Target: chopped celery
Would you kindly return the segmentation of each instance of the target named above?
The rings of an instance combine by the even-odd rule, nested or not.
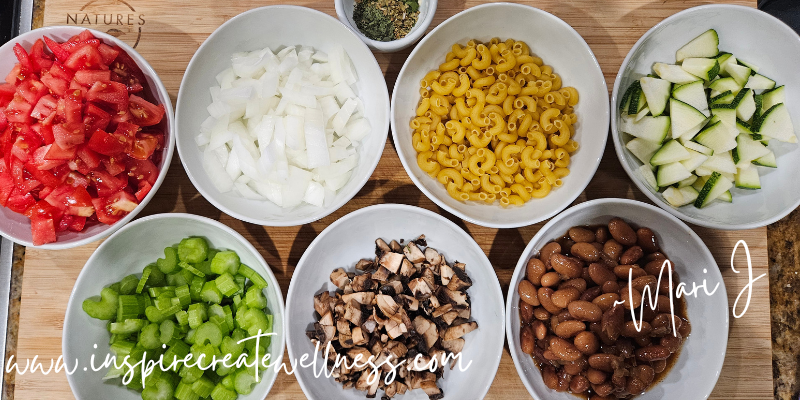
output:
[[[214,281],[207,281],[204,285],[202,290],[200,294],[201,299],[206,302],[219,304],[222,300],[222,295],[216,285]]]
[[[174,393],[174,397],[179,400],[198,400],[200,397],[192,390],[192,386],[184,379],[178,384],[176,389]]]
[[[203,345],[207,342],[216,347],[220,346],[222,342],[222,330],[214,323],[209,321],[204,323],[197,328],[195,336],[195,345]]]
[[[188,285],[183,285],[175,288],[174,295],[178,298],[182,308],[188,307],[191,303],[192,299],[191,300],[190,289]]]
[[[250,280],[256,286],[262,289],[266,288],[268,285],[265,279],[262,277],[252,269],[245,264],[241,264],[238,273]]]
[[[184,261],[180,261],[179,265],[183,270],[188,271],[192,274],[196,276],[203,277],[205,277],[205,274],[188,263]]]
[[[135,275],[131,274],[123,278],[119,283],[120,284],[119,289],[119,294],[124,295],[129,295],[135,292],[138,284],[139,278]]]
[[[125,356],[130,355],[131,351],[135,348],[135,343],[127,341],[119,340],[110,345],[110,349],[113,354],[120,360],[124,359]]]
[[[263,294],[262,290],[256,286],[251,286],[247,291],[244,300],[248,308],[257,308],[261,309],[267,307],[267,301]]]
[[[171,320],[165,320],[161,322],[159,329],[160,334],[159,338],[160,344],[169,344],[172,340],[174,338],[178,337],[179,331],[177,325]]]
[[[171,400],[173,397],[173,388],[171,382],[163,377],[159,377],[156,381],[144,388],[142,395],[142,400]],[[156,367],[153,371],[159,370]]]
[[[175,315],[177,321],[179,325],[184,326],[189,324],[188,316],[188,312],[184,310],[180,310],[182,311],[178,311]]]
[[[161,287],[152,287],[148,288],[148,293],[150,297],[158,297],[162,294],[167,293],[171,295],[169,296],[173,296],[175,292],[175,286],[163,286]]]
[[[206,259],[209,247],[205,239],[198,237],[189,237],[191,238],[186,238],[181,241],[178,247],[178,258],[182,261],[189,263],[198,263],[203,261]]]
[[[224,388],[232,390],[234,389],[234,376],[230,375],[223,377],[223,379],[219,382],[222,384]]]
[[[201,303],[197,303],[189,306],[188,313],[188,321],[189,325],[193,330],[200,326],[203,322],[207,320],[207,310],[205,305]]]
[[[117,322],[109,324],[109,331],[113,334],[129,334],[137,332],[141,330],[147,323],[147,321],[140,319],[129,319],[122,322]]]
[[[184,382],[191,384],[198,380],[203,374],[203,370],[196,365],[189,367],[185,365],[180,369],[179,375]],[[192,361],[193,363],[197,360],[193,357]]]
[[[218,277],[214,281],[218,290],[226,297],[229,297],[233,295],[238,291],[239,291],[239,287],[230,273],[224,272]]]
[[[231,354],[232,360],[236,360],[241,355],[245,348],[245,342],[237,343],[247,337],[247,333],[240,329],[235,329],[229,337],[224,337],[220,346],[220,351],[223,356],[227,354]]]
[[[142,292],[144,288],[151,273],[152,267],[149,265],[144,268],[142,276],[140,279],[136,288],[136,293],[138,294]]]
[[[118,301],[118,293],[110,288],[105,288],[101,290],[100,297],[101,297],[100,301],[96,301],[89,299],[84,300],[82,304],[82,308],[90,317],[103,320],[110,320],[117,315]]]
[[[252,336],[256,335],[260,330],[262,333],[267,332],[271,332],[272,319],[267,317],[267,316],[261,309],[249,308],[245,313],[245,318],[248,333]]]
[[[139,344],[143,347],[148,350],[152,350],[160,347],[162,343],[160,339],[160,335],[159,332],[160,328],[159,324],[151,323],[142,329],[139,335]]]
[[[157,260],[157,266],[164,274],[168,274],[173,272],[177,269],[178,257],[177,250],[172,247],[168,247],[164,249],[165,258]]]
[[[209,379],[205,377],[202,377],[196,381],[192,385],[192,391],[200,397],[205,398],[209,396],[212,392],[215,386],[213,382]]]
[[[234,384],[235,391],[240,394],[245,395],[252,393],[253,386],[255,383],[255,377],[247,371],[243,369],[244,370],[239,370],[236,374]]]
[[[128,319],[133,319],[138,318],[140,314],[142,314],[144,310],[142,309],[140,300],[138,295],[120,295],[118,298],[117,316],[116,321],[124,321]]]
[[[169,346],[169,347],[165,353],[164,352],[163,363],[165,367],[172,365],[174,369],[177,369],[180,364],[172,364],[178,360],[182,360],[189,354],[190,348],[183,340],[174,340]]]
[[[227,305],[223,307],[224,317],[227,325],[232,329],[234,328],[234,320],[233,313],[230,306],[228,305]]]
[[[177,304],[162,310],[158,310],[155,306],[151,306],[146,308],[145,313],[149,321],[155,323],[159,323],[177,313],[181,309]]]
[[[240,261],[239,257],[234,251],[221,251],[215,255],[211,263],[211,270],[214,274],[221,275],[227,272],[234,275],[238,272]]]
[[[233,386],[232,384],[230,389],[226,387],[220,383],[221,384],[217,384],[210,395],[212,400],[236,400],[237,396],[238,396],[236,392],[231,389]],[[223,378],[223,383],[225,380]]]
[[[201,301],[200,294],[202,288],[206,281],[203,277],[194,276],[190,284],[190,293],[192,301]]]
[[[160,271],[155,263],[150,264],[151,269],[151,273],[149,278],[147,282],[147,286],[155,286],[157,287],[166,285],[166,275]]]

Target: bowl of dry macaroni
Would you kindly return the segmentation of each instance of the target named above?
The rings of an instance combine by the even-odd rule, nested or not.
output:
[[[605,146],[609,120],[608,91],[602,72],[590,48],[576,31],[558,17],[533,7],[508,3],[494,3],[471,8],[448,19],[426,36],[409,56],[398,77],[392,99],[392,131],[399,156],[411,179],[427,196],[441,207],[463,219],[479,225],[497,228],[512,228],[533,224],[552,217],[572,203],[588,184],[597,169]]]

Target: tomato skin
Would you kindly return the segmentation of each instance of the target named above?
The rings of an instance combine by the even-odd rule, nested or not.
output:
[[[31,219],[31,223],[32,241],[35,246],[43,245],[49,243],[55,242],[57,239],[54,220],[52,218],[36,217]]]
[[[44,43],[42,39],[38,39],[32,46],[30,51],[29,56],[33,70],[36,73],[49,69],[52,66],[53,62],[52,58],[44,52]]]
[[[15,187],[14,181],[12,176],[8,172],[4,171],[0,173],[0,205],[5,206],[7,205],[9,198]]]
[[[25,166],[26,171],[33,177],[47,187],[52,187],[61,184],[62,180],[54,175],[53,173],[48,170],[41,170],[34,164],[29,162]]]
[[[98,169],[91,172],[87,175],[96,189],[99,197],[106,197],[123,189],[127,186],[128,182],[124,177],[118,178],[104,171]]]
[[[84,143],[85,139],[83,132],[82,125],[74,125],[70,126],[66,124],[61,124],[53,126],[53,134],[55,139],[55,143],[62,149],[67,149],[79,144]]]
[[[48,48],[49,48],[56,58],[59,61],[63,63],[70,57],[70,53],[64,49],[63,49],[62,45],[58,43],[46,36],[44,36],[43,39]]]
[[[48,94],[41,97],[34,107],[31,113],[31,117],[35,118],[39,120],[45,120],[49,118],[55,112],[57,105],[57,100],[52,95]]]
[[[32,194],[28,192],[22,192],[19,188],[15,186],[12,190],[6,204],[6,207],[13,211],[18,213],[23,214],[27,208],[36,203],[36,201]]]
[[[159,173],[158,167],[150,160],[138,160],[131,158],[127,159],[128,171],[128,175],[140,182],[145,181],[152,185],[154,185],[158,177]]]
[[[66,163],[67,159],[61,160],[51,160],[46,158],[46,154],[50,151],[52,145],[51,144],[40,147],[33,152],[32,159],[28,161],[38,170],[49,170]]]
[[[5,112],[4,112],[8,122],[15,123],[28,124],[30,121],[30,114],[33,107],[32,105],[19,95],[15,95],[6,108]]]
[[[19,43],[16,43],[13,48],[13,51],[19,62],[20,68],[21,66],[20,72],[23,74],[28,74],[34,72],[34,70],[27,52],[25,50]]]
[[[105,70],[77,70],[74,76],[74,80],[81,85],[87,87],[91,87],[95,82],[100,81],[110,81],[111,77],[111,71]]]
[[[74,159],[76,155],[77,147],[61,148],[57,143],[52,143],[47,151],[44,156],[44,160],[63,160],[65,161]]]
[[[79,43],[75,45],[75,50],[71,52],[70,56],[64,62],[65,66],[74,70],[100,68],[102,65],[102,57],[97,48],[93,43],[86,42],[88,43]]]
[[[161,104],[157,106],[140,97],[134,95],[130,95],[128,109],[131,114],[133,123],[140,126],[150,126],[158,124],[162,119],[165,113],[165,110]]]
[[[24,98],[28,103],[33,105],[37,103],[40,97],[44,96],[47,93],[48,89],[44,84],[37,80],[33,79],[27,79],[19,84],[17,87],[17,94]]]
[[[140,181],[138,185],[139,189],[138,190],[135,194],[136,197],[140,202],[148,195],[152,188],[152,186],[149,182],[145,181]]]
[[[137,135],[131,148],[127,153],[132,158],[139,160],[146,160],[150,159],[154,152],[160,147],[159,145],[160,139],[155,135],[143,133]]]
[[[69,82],[66,80],[57,77],[52,74],[44,74],[41,78],[42,83],[53,93],[59,96],[64,96],[69,87]]]
[[[94,132],[99,129],[102,130],[106,130],[111,119],[111,115],[94,104],[88,103],[85,108],[83,121],[85,128],[85,132],[90,133]]]
[[[112,225],[124,217],[128,213],[119,213],[114,210],[109,206],[107,198],[102,197],[100,198],[95,198],[92,200],[95,210],[97,218],[100,222],[108,225]]]
[[[103,60],[103,63],[107,65],[112,63],[116,59],[120,53],[120,49],[115,46],[111,46],[104,43],[101,43],[98,47],[98,51],[99,51]]]

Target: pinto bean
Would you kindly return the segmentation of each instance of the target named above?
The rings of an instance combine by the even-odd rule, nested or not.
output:
[[[647,275],[646,271],[645,271],[637,265],[620,265],[614,268],[614,273],[619,279],[628,280],[630,275],[631,278],[635,279],[639,277]]]
[[[642,321],[639,325],[639,329],[637,329],[636,324],[632,321],[627,321],[623,326],[621,332],[622,336],[634,338],[639,337],[647,336],[651,333],[652,329],[651,325],[646,321]]]
[[[636,309],[640,307],[642,299],[642,296],[640,292],[634,288],[626,286],[620,290],[620,299],[624,302],[623,304],[626,309]]]
[[[593,287],[588,289],[581,294],[580,300],[588,301],[592,301],[600,295],[602,294],[602,288],[599,286],[595,286]]]
[[[549,350],[553,352],[560,360],[567,361],[574,361],[580,358],[582,354],[572,343],[566,340],[559,337],[552,337],[549,342]]]
[[[592,388],[598,396],[607,397],[614,397],[610,395],[615,391],[614,384],[607,382],[599,385],[592,385]]]
[[[592,302],[598,306],[604,312],[608,311],[614,304],[614,302],[619,300],[619,295],[616,293],[606,293],[596,297]]]
[[[612,372],[615,370],[620,368],[622,364],[622,360],[618,356],[611,354],[600,353],[589,356],[588,361],[590,366],[595,369],[606,372]]]
[[[649,362],[660,360],[665,360],[669,357],[671,353],[666,347],[659,345],[651,345],[636,350],[636,356],[640,361]]]
[[[551,268],[549,261],[552,254],[561,253],[562,250],[560,244],[556,242],[550,242],[545,245],[541,248],[539,259],[543,262],[545,266],[549,269]]]
[[[577,375],[582,373],[588,366],[588,362],[585,357],[581,357],[573,362],[564,363],[563,366],[565,372],[571,375]]]
[[[612,281],[616,281],[617,277],[614,273],[603,265],[599,263],[591,263],[588,268],[589,274],[593,282],[598,285],[602,285],[607,282]]]
[[[537,290],[533,283],[525,279],[519,283],[518,288],[518,293],[522,301],[533,306],[538,306],[540,305],[539,301],[537,297]]]
[[[541,285],[544,287],[552,287],[557,285],[561,281],[561,277],[559,273],[554,271],[552,271],[545,274],[541,277]]]
[[[610,236],[607,227],[601,226],[602,227],[598,227],[595,231],[595,241],[598,243],[604,243],[609,240]]]
[[[534,335],[532,330],[530,326],[526,326],[521,329],[520,334],[520,348],[524,353],[528,354],[532,354],[534,350],[535,343],[534,342]]]
[[[616,241],[625,246],[631,246],[635,244],[637,240],[636,232],[633,230],[629,224],[620,218],[614,217],[608,224],[608,228],[611,235]]]
[[[556,306],[560,308],[566,308],[569,303],[579,298],[581,294],[579,290],[572,287],[567,287],[569,288],[560,289],[552,293],[551,298],[552,303]]]
[[[631,377],[638,379],[644,383],[645,387],[650,385],[653,381],[655,377],[655,373],[653,367],[648,365],[642,364],[636,366],[631,369]]]
[[[542,307],[538,307],[533,310],[533,314],[535,319],[541,321],[549,320],[551,315],[547,310]]]
[[[561,283],[558,288],[559,290],[571,287],[576,289],[582,293],[586,290],[587,286],[586,280],[582,278],[575,278]]]
[[[542,370],[542,374],[543,380],[546,386],[551,389],[555,390],[558,386],[558,377],[555,368],[547,364]]]
[[[531,328],[532,332],[536,338],[536,339],[540,340],[544,340],[546,338],[547,334],[547,327],[542,321],[538,320],[536,321],[535,321],[531,324]]]
[[[651,275],[645,275],[634,279],[631,283],[633,288],[637,290],[643,294],[645,287],[650,287],[650,294],[654,296],[657,285],[657,280],[655,276]]]
[[[519,308],[520,318],[523,324],[530,324],[534,318],[533,314],[534,306],[531,305],[521,300],[520,300],[518,308]]]
[[[596,305],[588,301],[576,300],[568,304],[568,309],[571,315],[577,319],[583,321],[596,322],[601,320],[603,315],[602,310]]]
[[[577,334],[574,339],[573,342],[576,348],[583,353],[587,355],[591,355],[596,353],[599,348],[599,341],[594,333],[588,331],[584,331]]]
[[[655,374],[658,374],[663,372],[666,368],[666,360],[658,360],[651,363],[651,365]]]
[[[586,243],[595,241],[596,237],[594,233],[588,229],[581,227],[571,227],[568,232],[570,239],[577,243]]]
[[[657,252],[651,253],[645,256],[645,261],[648,262],[656,260],[663,260],[668,258],[665,254],[659,251]]]
[[[590,387],[590,383],[587,378],[581,375],[576,375],[570,383],[570,391],[573,393],[583,393],[587,391]]]
[[[660,345],[668,349],[670,353],[674,353],[680,350],[683,340],[680,334],[676,336],[669,334],[663,337],[662,337],[660,341]]]
[[[690,322],[686,319],[678,317],[679,322],[680,320],[680,324],[678,327],[678,333],[679,333],[684,337],[688,337],[691,332],[691,326]]]
[[[586,376],[589,381],[593,384],[599,385],[605,382],[607,378],[607,374],[600,370],[590,367],[586,372]]]
[[[571,249],[571,254],[577,257],[586,262],[597,262],[600,258],[600,252],[594,245],[584,242],[574,244]]]
[[[559,323],[554,329],[555,334],[560,337],[566,339],[570,338],[576,335],[581,332],[585,332],[586,327],[584,322],[574,320],[570,320]]]
[[[614,281],[609,281],[605,283],[602,285],[602,289],[603,293],[618,293],[620,289],[620,286],[616,280]]]
[[[526,268],[526,278],[530,281],[535,285],[540,285],[540,280],[542,276],[546,273],[546,268],[543,262],[537,258],[531,258],[528,262]]]
[[[648,274],[653,276],[658,277],[661,272],[665,259],[656,260],[650,261],[646,263],[644,269]],[[664,271],[662,277],[662,281],[669,277],[668,269],[664,268]]]
[[[644,253],[640,246],[632,246],[625,251],[620,257],[619,264],[633,264],[637,261],[643,257]]]
[[[561,322],[575,320],[575,318],[571,315],[567,309],[565,309],[558,313],[557,318],[559,324]]]
[[[562,308],[557,306],[552,303],[551,297],[553,292],[554,291],[550,288],[541,287],[543,288],[539,288],[537,295],[539,300],[541,304],[546,310],[552,314],[556,314],[561,311]]]
[[[550,263],[554,270],[563,276],[569,279],[578,278],[582,276],[582,272],[583,265],[578,259],[560,254],[553,254],[550,259]]]
[[[616,262],[618,262],[619,258],[622,253],[624,248],[620,243],[613,239],[611,239],[603,244],[603,252],[611,259]]]
[[[653,253],[659,251],[658,241],[656,237],[654,232],[650,229],[645,227],[641,227],[636,231],[637,239],[637,244],[644,250],[648,253]]]

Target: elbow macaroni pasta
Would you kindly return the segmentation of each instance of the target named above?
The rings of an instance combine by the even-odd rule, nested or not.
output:
[[[570,156],[580,148],[574,138],[577,116],[573,110],[579,101],[579,92],[573,87],[564,87],[561,76],[532,52],[526,43],[509,39],[505,41],[493,37],[487,44],[472,39],[464,46],[454,44],[437,70],[430,71],[420,81],[420,100],[410,125],[413,131],[412,144],[417,153],[417,163],[420,168],[443,185],[450,196],[461,201],[476,201],[490,204],[498,202],[503,206],[522,205],[531,199],[542,198],[562,185],[562,179],[569,175]]]

